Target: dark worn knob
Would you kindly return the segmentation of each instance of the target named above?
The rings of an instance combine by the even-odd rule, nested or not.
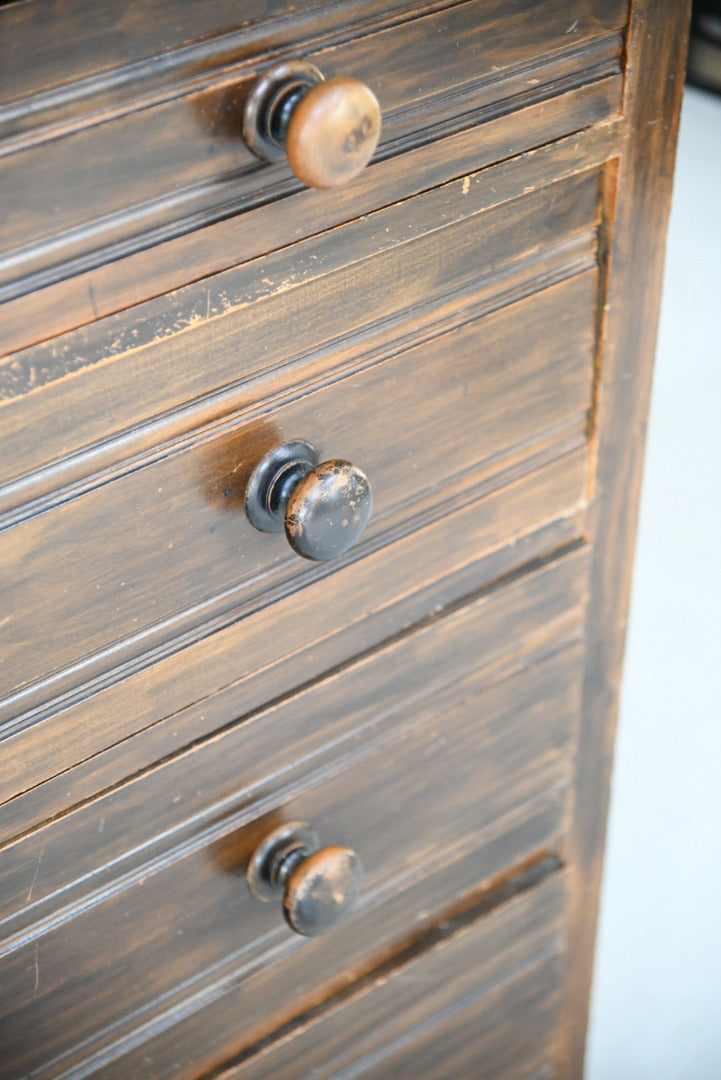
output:
[[[381,116],[378,101],[369,87],[354,77],[338,76],[327,79],[310,63],[295,60],[278,63],[266,71],[256,80],[245,102],[243,120],[243,137],[251,150],[268,161],[286,158],[295,175],[310,187],[329,188],[342,185],[353,179],[369,161],[376,147],[381,129]]]
[[[291,928],[303,936],[317,936],[334,926],[346,913],[358,897],[362,886],[363,870],[358,856],[349,848],[337,846],[321,848],[317,834],[304,822],[291,822],[273,831],[252,855],[247,872],[247,880],[254,895],[265,902],[281,898],[285,918]]]
[[[290,545],[300,556],[317,561],[327,560],[346,551],[362,534],[371,512],[372,494],[368,479],[358,467],[344,460],[332,460],[321,463],[319,453],[307,442],[297,440],[274,448],[261,461],[251,475],[245,494],[246,512],[252,524],[261,531],[276,532],[284,528]]]

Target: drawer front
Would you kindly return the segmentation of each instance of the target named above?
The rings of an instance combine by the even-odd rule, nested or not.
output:
[[[167,453],[177,442],[229,417],[267,415],[271,399],[297,395],[304,385],[407,348],[484,313],[597,264],[599,178],[578,142],[542,150],[520,169],[517,160],[465,178],[274,254],[22,352],[0,366],[0,407],[6,451],[0,464],[0,506],[9,521],[85,484],[105,482],[155,452]],[[42,438],[29,438],[28,429],[42,417]],[[594,151],[605,154],[610,146],[604,139]]]
[[[305,188],[272,204],[272,211],[262,204],[134,254],[122,256],[93,269],[90,279],[84,274],[51,282],[33,292],[5,301],[0,332],[0,357],[6,357],[0,394],[4,399],[7,368],[16,364],[14,353],[41,342],[188,285],[188,281],[207,282],[215,275],[296,242],[300,235],[313,236],[378,209],[378,190],[383,191],[382,205],[389,205],[510,158],[515,160],[514,173],[518,173],[519,157],[536,148],[541,155],[552,153],[553,140],[575,131],[573,146],[581,148],[589,165],[600,160],[598,148],[604,146],[606,156],[613,156],[618,146],[622,77],[614,74],[546,100],[535,101],[511,113],[492,115],[482,123],[447,135],[390,158],[376,160],[347,187],[319,192]],[[523,172],[529,167],[529,158],[523,157]]]
[[[587,449],[572,448],[558,460],[539,461],[531,472],[514,478],[513,469],[485,485],[482,480],[469,503],[463,498],[442,505],[438,515],[425,515],[419,528],[362,557],[311,577],[306,589],[267,593],[241,610],[241,618],[214,627],[196,642],[181,641],[146,665],[130,664],[55,701],[6,722],[0,790],[4,802],[0,833],[8,837],[88,797],[225,725],[414,624],[460,602],[464,595],[495,586],[525,562],[539,559],[576,541],[583,533],[587,491]]]
[[[475,909],[465,910],[448,919],[437,943],[388,972],[380,971],[366,977],[357,991],[330,1005],[312,1023],[296,1023],[297,1030],[263,1047],[223,1072],[223,1080],[296,1080],[304,1075],[323,1080],[350,1076],[388,1080],[404,1077],[427,1080],[494,1080],[551,1075],[554,1058],[554,1029],[557,1022],[565,951],[563,925],[567,900],[565,876],[559,875],[476,922],[464,923]]]
[[[225,417],[174,435],[175,419],[160,421],[150,433],[135,412],[138,438],[152,441],[128,459],[128,437],[114,441],[104,470],[35,501],[22,503],[7,514],[5,575],[13,588],[13,611],[2,627],[1,714],[17,727],[41,705],[167,647],[170,642],[201,638],[221,620],[235,621],[242,605],[274,589],[302,586],[312,572],[291,555],[284,539],[257,533],[243,513],[244,485],[257,461],[272,445],[301,436],[316,444],[325,456],[351,458],[369,474],[374,491],[374,512],[359,557],[458,492],[523,460],[584,445],[592,390],[596,288],[595,257],[598,175],[592,170],[520,199],[514,205],[472,214],[474,196],[459,186],[460,221],[447,192],[436,193],[419,218],[413,207],[396,208],[355,230],[348,245],[330,245],[326,253],[343,251],[339,270],[311,276],[296,288],[252,295],[222,320],[222,338],[211,320],[157,345],[124,353],[117,364],[102,362],[46,388],[53,411],[42,444],[47,454],[56,429],[58,445],[79,436],[70,432],[75,407],[83,410],[82,438],[106,423],[108,391],[121,411],[152,406],[152,386],[159,390],[158,367],[169,374],[163,400],[172,407],[173,382],[193,370],[197,388],[237,366],[243,342],[246,379],[216,410]],[[8,426],[30,453],[26,425],[35,395],[21,397]],[[377,251],[388,220],[394,247]],[[413,221],[419,238],[397,243]],[[434,214],[446,206],[452,222],[444,227]],[[81,458],[85,471],[93,467],[94,454]],[[78,398],[73,407],[63,397],[68,388]],[[305,255],[311,268],[320,249]]]
[[[0,110],[0,188],[4,212],[0,236],[0,297],[6,299],[206,224],[291,193],[299,187],[285,166],[263,166],[238,135],[243,102],[256,75],[277,57],[301,56],[327,73],[359,76],[377,93],[384,111],[383,140],[377,155],[381,159],[448,131],[468,126],[470,116],[503,112],[587,81],[589,66],[596,79],[619,72],[626,1],[607,2],[602,15],[591,1],[575,4],[570,34],[568,6],[560,0],[545,5],[543,21],[533,20],[531,0],[509,10],[500,0],[476,0],[435,10],[409,12],[409,4],[352,2],[314,11],[308,6],[244,5],[242,15],[225,4],[211,5],[207,16],[177,3],[153,4],[152,33],[146,34],[145,17],[87,16],[83,4],[28,4],[25,11],[0,13],[0,39],[7,50]],[[84,46],[92,58],[92,68],[84,74]],[[163,42],[163,17],[167,20],[167,42]],[[27,55],[28,33],[34,53]]]
[[[59,1054],[66,1063],[104,1050],[120,1058],[145,1030],[174,1025],[184,1010],[229,1005],[224,994],[249,962],[260,980],[254,992],[249,973],[242,992],[257,996],[254,1016],[244,1034],[231,1027],[222,1039],[253,1041],[260,1026],[297,1007],[299,986],[317,994],[318,985],[395,943],[407,933],[408,909],[390,898],[409,889],[420,909],[452,901],[462,890],[537,852],[540,814],[544,848],[557,845],[564,821],[563,793],[569,782],[579,690],[578,643],[585,561],[580,553],[473,603],[245,721],[5,849],[0,866],[5,887],[2,956],[3,985],[14,988],[3,1019],[2,1040],[20,1075]],[[368,882],[357,916],[319,942],[297,950],[280,924],[279,912],[251,899],[241,875],[253,847],[279,820],[310,819],[327,842],[348,843],[360,852]],[[462,855],[482,841],[482,849],[451,879],[445,873],[424,900],[422,884],[434,864]],[[92,1014],[72,1007],[72,987],[83,986],[96,1005]],[[478,647],[484,633],[491,646],[486,666],[478,669]],[[40,1075],[60,1074],[54,1065]]]
[[[373,520],[355,554],[377,545],[404,518],[411,520],[430,501],[442,502],[458,484],[470,485],[484,470],[504,468],[520,454],[530,456],[549,438],[582,440],[592,381],[594,273],[588,273],[494,313],[268,411],[261,421],[234,423],[229,430],[162,459],[17,525],[10,533],[6,571],[14,582],[14,610],[3,628],[4,656],[0,686],[3,696],[11,696],[35,675],[60,673],[106,648],[105,665],[117,663],[116,645],[126,659],[237,608],[249,596],[289,580],[301,586],[306,564],[298,565],[283,535],[273,536],[255,531],[244,513],[243,498],[250,471],[270,447],[301,436],[321,448],[322,459],[349,458],[370,476],[374,494]],[[63,628],[62,636],[47,633],[48,610]],[[43,641],[43,673],[37,662],[39,641]]]
[[[401,627],[413,592],[442,604],[461,595],[458,574],[471,589],[579,535],[589,487],[587,445],[596,327],[599,168],[613,144],[603,129],[510,162],[471,175],[225,274],[27,350],[1,369],[5,483],[0,490],[7,585],[13,589],[13,610],[2,626],[0,801],[15,798],[0,824],[7,836],[161,758],[183,738],[202,738],[216,721],[194,705],[231,686],[235,708],[248,708],[349,656],[382,640],[391,625]],[[328,455],[353,458],[371,476],[376,506],[364,539],[347,556],[321,569],[299,561],[281,539],[253,531],[243,510],[244,483],[253,465],[272,444],[301,435]],[[42,439],[29,438],[41,411]]]

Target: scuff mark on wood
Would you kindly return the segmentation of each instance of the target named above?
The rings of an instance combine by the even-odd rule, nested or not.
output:
[[[44,854],[44,847],[41,851],[36,864],[34,875],[26,899],[26,903],[31,902],[32,895],[37,879],[41,862]]]

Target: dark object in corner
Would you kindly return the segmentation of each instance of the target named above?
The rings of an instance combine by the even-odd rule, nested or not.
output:
[[[692,84],[717,93],[721,93],[721,0],[695,0],[693,7],[687,69],[687,81]]]

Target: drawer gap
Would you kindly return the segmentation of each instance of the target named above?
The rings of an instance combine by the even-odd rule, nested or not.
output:
[[[355,978],[349,983],[347,978],[335,986],[324,986],[322,1002],[291,1017],[273,1031],[222,1064],[202,1074],[197,1080],[216,1080],[222,1073],[251,1059],[271,1046],[313,1023],[328,1012],[392,976],[415,960],[453,938],[468,927],[558,875],[565,869],[563,860],[556,851],[540,851],[488,882],[451,908],[435,915],[433,924],[422,928],[409,939],[399,942],[391,955],[354,974]],[[497,975],[494,981],[513,977],[514,969],[510,966]],[[526,956],[518,965],[518,970],[525,968],[534,958]],[[492,987],[477,987],[478,994]]]

